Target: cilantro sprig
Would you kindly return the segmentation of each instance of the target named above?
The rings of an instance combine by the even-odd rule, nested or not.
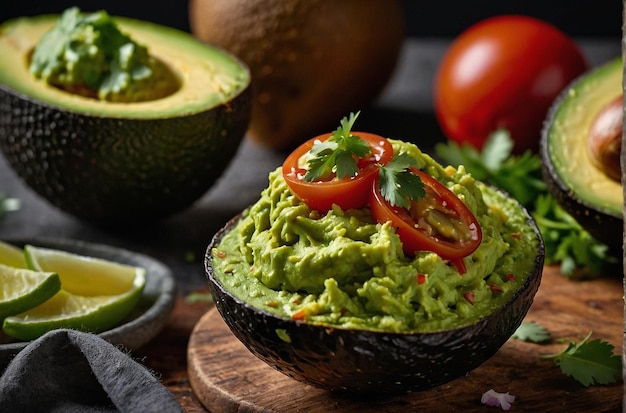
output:
[[[420,177],[410,172],[409,168],[416,165],[416,160],[406,153],[400,153],[385,165],[377,165],[379,169],[379,187],[381,194],[391,205],[406,208],[410,208],[410,200],[415,200],[425,197],[424,185]]]
[[[356,159],[368,156],[372,151],[368,143],[357,135],[353,135],[351,131],[360,112],[350,114],[349,118],[345,117],[340,121],[340,125],[327,140],[314,143],[309,153],[310,157],[307,161],[308,167],[303,179],[309,182],[330,177],[334,175],[339,179],[355,177],[359,170]],[[394,206],[409,208],[411,200],[419,199],[425,195],[424,185],[419,176],[412,174],[409,167],[416,166],[416,160],[405,152],[393,157],[386,165],[377,164],[379,171],[379,188],[384,198]]]
[[[556,365],[560,367],[562,372],[585,386],[613,384],[619,380],[622,374],[622,360],[620,356],[614,353],[614,347],[611,343],[598,339],[590,340],[592,334],[591,330],[586,337],[578,343],[570,341],[567,347],[556,353],[538,355],[542,359],[553,360]],[[523,322],[512,336],[513,339],[540,344],[549,343],[551,338],[550,332],[544,327],[534,322]]]
[[[339,179],[356,176],[358,169],[357,163],[355,157],[362,158],[371,153],[371,149],[368,143],[356,135],[351,134],[351,130],[360,112],[355,113],[351,113],[349,118],[344,117],[340,122],[340,126],[334,131],[328,139],[322,142],[316,142],[313,146],[310,151],[312,158],[308,160],[308,168],[303,180],[310,182],[319,179],[323,179],[335,174]]]
[[[609,255],[610,249],[592,236],[570,215],[560,206],[548,191],[541,172],[541,159],[539,155],[528,151],[520,155],[512,155],[513,142],[507,131],[499,130],[490,135],[483,149],[479,151],[467,144],[460,145],[452,141],[435,146],[436,154],[443,160],[455,166],[464,165],[467,172],[480,181],[502,188],[527,208],[535,220],[544,239],[545,247],[545,263],[550,264],[560,264],[562,274],[568,277],[575,275],[577,269],[588,275],[597,275],[606,264],[616,262],[616,258]]]
[[[559,366],[563,373],[571,377],[586,387],[594,385],[605,385],[614,383],[622,376],[622,361],[620,356],[614,353],[614,347],[611,343],[598,339],[589,341],[593,332],[590,332],[579,344],[572,340],[565,349],[557,353],[544,355],[539,356],[544,359],[553,359],[555,363]]]

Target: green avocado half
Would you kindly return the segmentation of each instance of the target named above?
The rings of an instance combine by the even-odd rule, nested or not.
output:
[[[541,145],[541,154],[543,165],[543,174],[550,191],[565,210],[571,214],[589,233],[612,249],[620,250],[623,240],[623,189],[620,181],[611,178],[594,164],[587,147],[590,128],[601,110],[622,94],[622,78],[623,68],[622,59],[618,58],[593,69],[570,84],[554,102],[549,112],[542,132]]]
[[[29,73],[29,61],[35,46],[43,34],[56,25],[59,15],[43,15],[9,20],[0,26],[0,148],[15,171],[37,193],[59,208],[79,218],[99,224],[141,224],[166,217],[189,206],[203,195],[223,172],[235,154],[246,131],[251,113],[250,73],[246,65],[233,55],[198,40],[188,33],[148,22],[121,17],[114,17],[119,28],[137,42],[147,46],[151,55],[166,65],[181,82],[175,92],[158,99],[131,103],[104,101],[72,93],[50,85]]]

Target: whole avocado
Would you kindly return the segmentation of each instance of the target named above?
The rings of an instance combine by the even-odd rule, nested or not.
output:
[[[292,147],[333,127],[337,119],[346,113],[364,108],[375,99],[389,80],[397,61],[404,36],[404,18],[400,2],[395,0],[307,0],[275,0],[270,2],[259,0],[190,0],[189,11],[191,31],[200,39],[224,48],[243,60],[251,70],[253,90],[252,117],[248,132],[252,138],[272,147],[282,149]]]

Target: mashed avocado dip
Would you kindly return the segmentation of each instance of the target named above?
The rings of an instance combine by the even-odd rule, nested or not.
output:
[[[524,283],[534,266],[539,241],[522,208],[515,200],[473,179],[463,168],[444,168],[412,144],[391,140],[395,153],[407,152],[417,160],[418,167],[444,184],[463,200],[479,221],[483,232],[482,242],[476,251],[464,259],[468,270],[464,274],[432,252],[420,251],[413,257],[403,254],[401,241],[390,224],[378,224],[373,221],[368,208],[343,211],[335,206],[325,215],[311,209],[292,194],[278,169],[269,174],[269,184],[257,202],[245,211],[235,227],[225,235],[212,253],[215,276],[234,296],[264,311],[317,324],[349,329],[353,328],[397,332],[429,332],[467,325],[491,313],[509,300]]]
[[[43,35],[33,52],[29,69],[32,74],[50,84],[74,93],[103,100],[119,102],[133,102],[157,99],[173,93],[180,87],[179,80],[163,63],[149,55],[147,48],[134,41],[120,30],[113,19],[104,11],[92,13],[81,13],[78,8],[74,7],[66,10],[61,16],[56,26]]]

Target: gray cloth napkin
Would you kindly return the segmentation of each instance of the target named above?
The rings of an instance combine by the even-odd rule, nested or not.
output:
[[[96,335],[63,329],[50,332],[29,344],[12,360],[0,378],[0,411],[31,412],[79,412],[83,413],[98,412],[180,412],[184,411],[170,392],[142,365],[113,345]]]

